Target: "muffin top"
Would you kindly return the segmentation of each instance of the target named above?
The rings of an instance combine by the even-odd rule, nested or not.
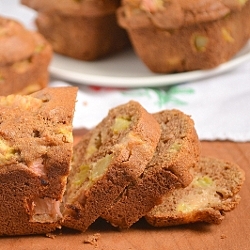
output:
[[[101,15],[109,13],[114,13],[118,6],[120,6],[120,0],[60,0],[62,1],[54,0],[21,0],[21,3],[25,5],[38,11],[50,13],[55,13],[61,15],[67,15],[80,16],[84,15],[84,16],[88,15],[92,16],[93,15]]]
[[[147,22],[147,25],[152,24],[160,28],[169,29],[175,29],[194,24],[199,23],[216,20],[221,18],[227,15],[231,12],[239,10],[243,7],[248,0],[123,0],[122,7],[119,11],[120,22],[122,26],[126,25],[126,24],[132,27],[137,27],[144,26]]]
[[[26,30],[20,23],[14,20],[9,19],[0,17],[0,66],[12,63],[26,58],[32,54],[35,49],[36,43],[30,31]]]

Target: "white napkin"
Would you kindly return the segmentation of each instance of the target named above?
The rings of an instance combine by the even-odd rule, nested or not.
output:
[[[130,100],[135,100],[139,102],[150,112],[156,112],[165,109],[178,109],[191,116],[195,123],[195,126],[200,140],[229,140],[242,142],[246,141],[250,141],[250,62],[246,62],[230,72],[210,78],[182,84],[156,88],[119,89],[98,87],[82,85],[77,85],[79,89],[74,121],[74,127],[77,128],[83,127],[90,128],[94,126],[103,118],[107,115],[108,110],[120,104],[128,102]],[[69,84],[61,81],[51,80],[50,86],[66,86]]]

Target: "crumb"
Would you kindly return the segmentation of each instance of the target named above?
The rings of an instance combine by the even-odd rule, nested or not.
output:
[[[222,239],[224,239],[228,237],[224,234],[223,234],[219,237]]]
[[[90,244],[95,246],[96,247],[98,246],[97,242],[100,237],[100,233],[96,233],[92,235],[87,237],[83,242],[85,244]]]
[[[83,101],[83,106],[87,106],[88,104],[88,102],[87,101]]]
[[[52,233],[48,233],[47,232],[46,237],[53,239],[57,238],[56,237],[56,235]]]

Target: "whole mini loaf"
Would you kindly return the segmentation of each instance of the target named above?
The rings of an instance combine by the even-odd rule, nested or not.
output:
[[[250,1],[246,0],[241,1],[237,0],[151,0],[123,0],[122,5],[118,10],[118,21],[121,26],[126,29],[128,33],[135,51],[139,57],[151,71],[161,73],[182,72],[203,69],[211,69],[231,59],[247,42],[250,37]]]
[[[22,0],[21,2],[25,5],[36,10],[37,14],[36,22],[39,32],[43,34],[52,45],[54,51],[60,54],[77,59],[88,61],[96,60],[118,52],[127,47],[130,43],[126,31],[117,24],[115,11],[120,5],[120,0],[85,0],[81,1],[67,0],[62,1],[52,0]]]
[[[47,87],[49,75],[48,70],[49,65],[52,55],[52,48],[42,35],[36,32],[27,30],[22,24],[15,20],[3,17],[0,17],[0,95],[19,94],[29,94]]]

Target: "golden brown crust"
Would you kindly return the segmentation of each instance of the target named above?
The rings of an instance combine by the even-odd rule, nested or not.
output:
[[[59,208],[66,185],[66,179],[69,173],[69,169],[72,152],[73,143],[72,136],[72,124],[77,88],[46,88],[29,96],[12,95],[5,97],[0,97],[0,184],[1,195],[0,196],[0,235],[19,235],[47,233],[55,229],[60,226],[61,215]]]
[[[212,68],[231,59],[246,43],[250,36],[250,1],[247,1],[241,8],[233,7],[233,3],[217,1],[216,2],[225,6],[221,9],[228,10],[219,17],[215,15],[207,15],[207,11],[202,11],[199,18],[191,11],[187,12],[195,19],[188,21],[189,20],[179,16],[185,15],[180,11],[172,11],[169,17],[169,22],[165,19],[166,13],[169,9],[159,10],[149,14],[143,11],[135,12],[127,9],[125,5],[118,10],[118,20],[120,25],[126,29],[129,34],[132,44],[137,54],[151,71],[161,73],[179,72]],[[211,11],[213,6],[213,1],[199,1],[199,3],[211,2]],[[183,1],[188,5],[190,1]],[[179,3],[174,1],[175,5]],[[147,50],[143,49],[147,46]]]
[[[244,1],[232,0],[186,0],[188,1],[180,0],[164,0],[160,1],[156,0],[155,1],[137,0],[122,0],[122,8],[119,8],[121,12],[124,16],[120,19],[126,21],[121,23],[126,27],[128,26],[133,29],[142,28],[148,25],[148,23],[152,23],[156,27],[170,30],[177,29],[203,23],[217,20],[223,18],[232,12],[238,11],[244,8],[245,4],[248,0]]]
[[[183,224],[198,222],[200,221],[217,224],[221,223],[224,218],[226,213],[236,208],[240,201],[240,197],[238,193],[243,185],[245,178],[243,170],[236,164],[218,159],[207,157],[202,157],[197,165],[193,169],[194,180],[188,187],[174,191],[169,195],[165,195],[161,203],[153,208],[145,217],[150,224],[157,227],[162,227]]]
[[[188,170],[198,161],[200,150],[198,137],[195,130],[193,121],[191,118],[180,111],[176,110],[165,110],[153,115],[161,126],[162,131],[160,139],[154,156],[140,177],[138,177],[135,183],[131,183],[124,191],[117,201],[107,210],[101,216],[113,225],[118,227],[121,229],[129,228],[134,223],[151,210],[159,201],[162,196],[175,188],[182,186],[186,186],[191,182],[192,177]]]
[[[136,180],[140,174],[144,171],[146,165],[152,158],[160,136],[160,127],[156,120],[137,102],[131,101],[111,110],[106,118],[87,134],[83,138],[75,147],[72,168],[68,181],[67,190],[65,196],[65,208],[63,225],[83,231],[85,231],[91,223],[95,221],[114,201],[129,183]]]
[[[47,86],[49,74],[48,73],[48,68],[52,55],[52,49],[49,43],[38,33],[26,30],[21,24],[13,20],[4,18],[0,18],[0,27],[1,31],[0,40],[0,88],[0,95],[19,94],[29,94],[39,90]]]
[[[26,30],[21,24],[14,20],[9,19],[1,17],[0,18],[0,30],[1,34],[0,39],[0,66],[13,63],[27,58],[29,55],[33,54],[35,47],[35,42],[33,38],[30,34],[30,31]]]
[[[101,58],[118,52],[124,49],[130,45],[129,39],[125,30],[120,27],[117,23],[115,11],[120,5],[120,0],[92,0],[80,1],[66,0],[62,2],[54,1],[55,0],[49,1],[23,0],[22,3],[38,11],[36,22],[37,27],[40,33],[44,35],[52,45],[54,51],[60,54],[81,60],[88,61],[96,60]]]

